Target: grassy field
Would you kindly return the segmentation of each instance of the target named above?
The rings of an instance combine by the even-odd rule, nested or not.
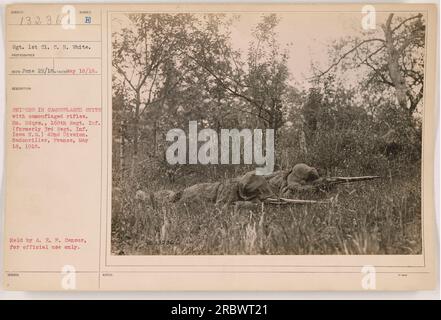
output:
[[[328,204],[277,206],[278,205],[265,205],[253,210],[235,210],[233,206],[223,209],[216,208],[213,204],[194,205],[190,207],[182,205],[168,204],[154,209],[144,203],[134,202],[129,196],[114,200],[112,219],[112,254],[123,255],[223,255],[230,254],[263,255],[378,254],[420,254],[422,250],[420,176],[416,173],[407,173],[407,175],[395,178],[384,178],[380,180],[336,187],[333,191],[316,195],[311,198],[333,198],[332,203]]]

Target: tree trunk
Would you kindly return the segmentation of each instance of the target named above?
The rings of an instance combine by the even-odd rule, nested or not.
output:
[[[139,123],[140,101],[140,89],[136,94],[136,98],[135,113],[133,121],[133,153],[132,158],[131,175],[132,179],[135,175],[136,169],[138,162],[138,129]]]
[[[125,125],[124,120],[121,120],[120,129],[121,135],[120,152],[119,157],[121,181],[123,181],[124,177],[125,165],[124,157],[125,159]]]
[[[157,122],[156,118],[153,122],[153,157],[156,158],[157,150]]]
[[[300,151],[303,157],[305,158],[308,152],[307,147],[306,136],[303,121],[301,124],[299,135],[299,143]]]
[[[393,14],[390,14],[383,29],[385,36],[385,44],[388,54],[387,59],[389,75],[393,84],[397,100],[401,108],[407,112],[408,111],[407,102],[407,93],[408,89],[404,80],[399,63],[399,59],[400,53],[395,47],[393,41],[394,41],[393,37],[391,24],[393,16]]]

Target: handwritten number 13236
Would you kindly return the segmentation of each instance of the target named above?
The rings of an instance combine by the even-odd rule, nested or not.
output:
[[[63,16],[63,15],[59,14],[55,16],[49,15],[43,17],[39,16],[22,16],[20,20],[20,25],[43,25],[41,24],[48,25],[52,25],[56,24],[57,25],[61,24]]]

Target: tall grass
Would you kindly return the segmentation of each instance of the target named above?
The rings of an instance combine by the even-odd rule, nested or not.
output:
[[[317,194],[312,198],[334,198],[330,204],[301,205],[262,205],[253,210],[234,207],[217,208],[214,204],[209,203],[188,205],[168,203],[152,207],[149,203],[135,200],[128,194],[114,199],[112,219],[112,253],[128,255],[154,255],[158,254],[177,255],[230,255],[234,254],[257,255],[352,254],[420,254],[422,250],[421,235],[421,206],[420,177],[416,172],[399,178],[386,177],[381,180],[343,186],[339,186],[334,190],[325,194]]]

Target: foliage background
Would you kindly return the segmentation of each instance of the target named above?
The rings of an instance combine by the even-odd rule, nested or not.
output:
[[[345,22],[357,30],[324,36],[328,41],[318,49],[327,52],[315,60],[311,54],[308,77],[299,77],[290,58],[296,50],[296,37],[301,31],[292,32],[292,42],[282,41],[284,15],[256,15],[252,24],[244,17],[235,15],[145,14],[116,15],[112,20],[113,84],[112,115],[113,130],[112,159],[112,251],[116,254],[417,254],[421,252],[421,137],[423,102],[425,17],[417,13],[397,15],[386,14],[377,16],[379,27],[375,30],[358,30],[350,19]],[[214,181],[237,176],[253,168],[242,165],[169,165],[165,160],[166,141],[165,134],[172,128],[186,128],[189,120],[197,120],[199,128],[273,128],[276,132],[276,169],[286,169],[302,161],[318,168],[321,175],[382,175],[381,181],[338,188],[327,195],[313,195],[313,197],[338,197],[338,201],[331,206],[309,206],[284,208],[264,207],[256,213],[214,208],[211,204],[191,208],[166,205],[154,208],[136,201],[136,190],[155,191],[163,189],[178,190],[196,183]],[[243,20],[247,22],[247,44],[237,45],[237,26],[244,26]]]

